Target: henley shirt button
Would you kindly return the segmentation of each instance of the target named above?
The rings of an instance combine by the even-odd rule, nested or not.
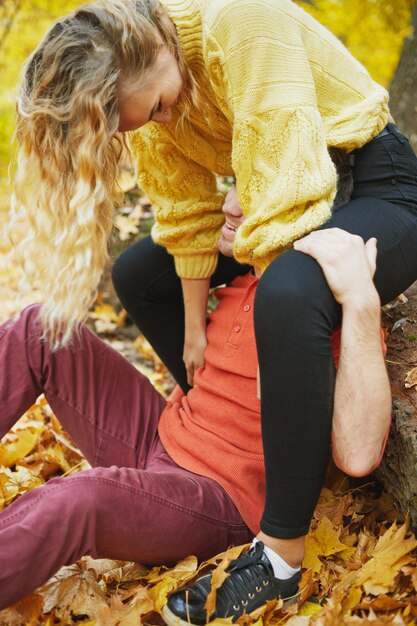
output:
[[[240,325],[236,325],[234,328],[234,332],[238,333],[241,329],[241,326]]]
[[[243,307],[243,311],[247,312],[248,311],[252,308],[251,307],[249,304],[245,304]]]

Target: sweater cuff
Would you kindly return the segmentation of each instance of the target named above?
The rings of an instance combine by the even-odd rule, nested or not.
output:
[[[201,254],[186,255],[174,256],[176,273],[180,278],[189,279],[201,279],[210,277],[215,272],[218,261],[218,251]]]

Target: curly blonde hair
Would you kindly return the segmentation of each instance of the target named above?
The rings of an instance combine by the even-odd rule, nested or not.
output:
[[[191,94],[194,82],[183,58],[175,28],[164,7],[156,0],[101,0],[84,6],[55,23],[26,63],[17,104],[16,136],[18,141],[17,170],[8,232],[13,245],[12,253],[23,269],[22,287],[35,281],[45,295],[41,315],[44,331],[52,346],[67,345],[74,330],[84,318],[95,297],[98,284],[108,258],[108,241],[113,223],[114,206],[119,196],[116,181],[125,141],[119,132],[118,93],[121,80],[143,87],[151,73],[161,47],[166,46],[176,56],[181,74]]]

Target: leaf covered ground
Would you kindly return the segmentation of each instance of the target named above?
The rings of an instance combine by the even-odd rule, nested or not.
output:
[[[279,602],[271,602],[256,614],[241,619],[242,624],[304,626],[310,625],[325,626],[362,624],[376,626],[384,624],[407,625],[417,623],[417,541],[391,499],[371,477],[366,481],[350,480],[332,466],[329,471],[307,539],[300,601],[287,612],[283,611]],[[192,554],[174,567],[151,568],[141,564],[85,557],[75,564],[63,568],[40,589],[12,607],[0,612],[0,626],[72,625],[97,626],[117,626],[162,625],[160,613],[168,593],[189,580],[208,565],[218,567],[216,579],[221,581],[227,562],[237,556],[240,546],[220,555],[211,563],[199,564]],[[0,442],[0,512],[22,494],[54,477],[82,470],[89,466],[63,429],[44,398],[40,398]],[[172,386],[172,380],[145,340],[136,334],[126,322],[126,316],[114,308],[114,300],[104,283],[101,297],[90,314],[89,325],[135,364],[166,395]],[[142,198],[131,207],[123,207],[116,225],[120,241],[136,235],[147,214],[147,200]],[[14,296],[18,288],[17,277],[10,269],[0,268],[1,322],[16,311]],[[27,302],[37,300],[38,293],[27,294]]]

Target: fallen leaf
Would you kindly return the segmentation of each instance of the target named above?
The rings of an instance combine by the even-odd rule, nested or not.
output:
[[[360,588],[356,587],[353,587],[342,601],[342,609],[344,613],[350,611],[359,605],[363,594]]]
[[[413,368],[407,372],[405,379],[405,383],[404,384],[406,388],[410,388],[416,385],[417,385],[417,367]]]
[[[308,533],[306,540],[306,552],[303,565],[306,569],[311,569],[315,572],[319,572],[323,565],[319,558],[329,556],[343,551],[350,550],[352,554],[356,551],[352,548],[350,548],[339,540],[340,532],[340,528],[336,529],[330,520],[324,516],[319,522],[316,528]]]
[[[95,573],[90,570],[85,572],[78,564],[62,567],[57,574],[38,590],[44,601],[44,613],[48,613],[53,610],[55,615],[60,619],[72,623],[72,616],[76,616],[85,615],[91,618],[95,618],[100,609],[108,606],[105,594],[98,583]]]
[[[232,561],[240,556],[244,549],[248,549],[249,545],[245,545],[232,548],[216,556],[215,558],[205,562],[203,566],[212,564],[216,564],[216,568],[212,571],[211,588],[210,592],[207,597],[205,605],[207,615],[211,615],[215,608],[216,604],[216,593],[218,588],[222,585],[224,581],[229,575],[226,570]]]
[[[38,626],[42,614],[43,600],[40,594],[32,593],[8,608],[0,611],[0,623],[9,626]]]
[[[413,549],[417,547],[417,541],[413,535],[406,539],[405,536],[408,531],[408,524],[404,524],[399,529],[395,523],[379,538],[371,558],[358,572],[356,585],[363,584],[366,592],[375,594],[387,591],[391,588],[398,573],[403,565],[407,564],[411,558],[409,554]]]
[[[97,613],[96,626],[140,626],[142,623],[142,616],[154,611],[154,605],[146,588],[141,587],[132,600],[127,604],[122,603],[120,599],[116,596],[111,596],[110,606],[102,609]]]
[[[41,433],[45,427],[43,423],[34,422],[29,426],[22,426],[22,424],[17,425],[1,440],[0,447],[0,465],[11,467],[20,459],[26,456],[34,447]]]
[[[160,613],[162,609],[162,607],[166,604],[168,595],[170,593],[176,589],[178,585],[177,579],[171,576],[166,576],[166,577],[149,590],[149,598],[153,601],[155,610]]]
[[[34,474],[27,468],[19,466],[18,465],[14,471],[9,468],[0,468],[0,483],[4,505],[10,504],[15,498],[15,497],[24,493],[31,489],[43,485],[43,480]]]
[[[390,596],[386,595],[381,595],[373,599],[365,600],[358,605],[358,609],[368,610],[372,609],[377,612],[387,612],[402,608],[409,606],[409,602],[402,602]]]

